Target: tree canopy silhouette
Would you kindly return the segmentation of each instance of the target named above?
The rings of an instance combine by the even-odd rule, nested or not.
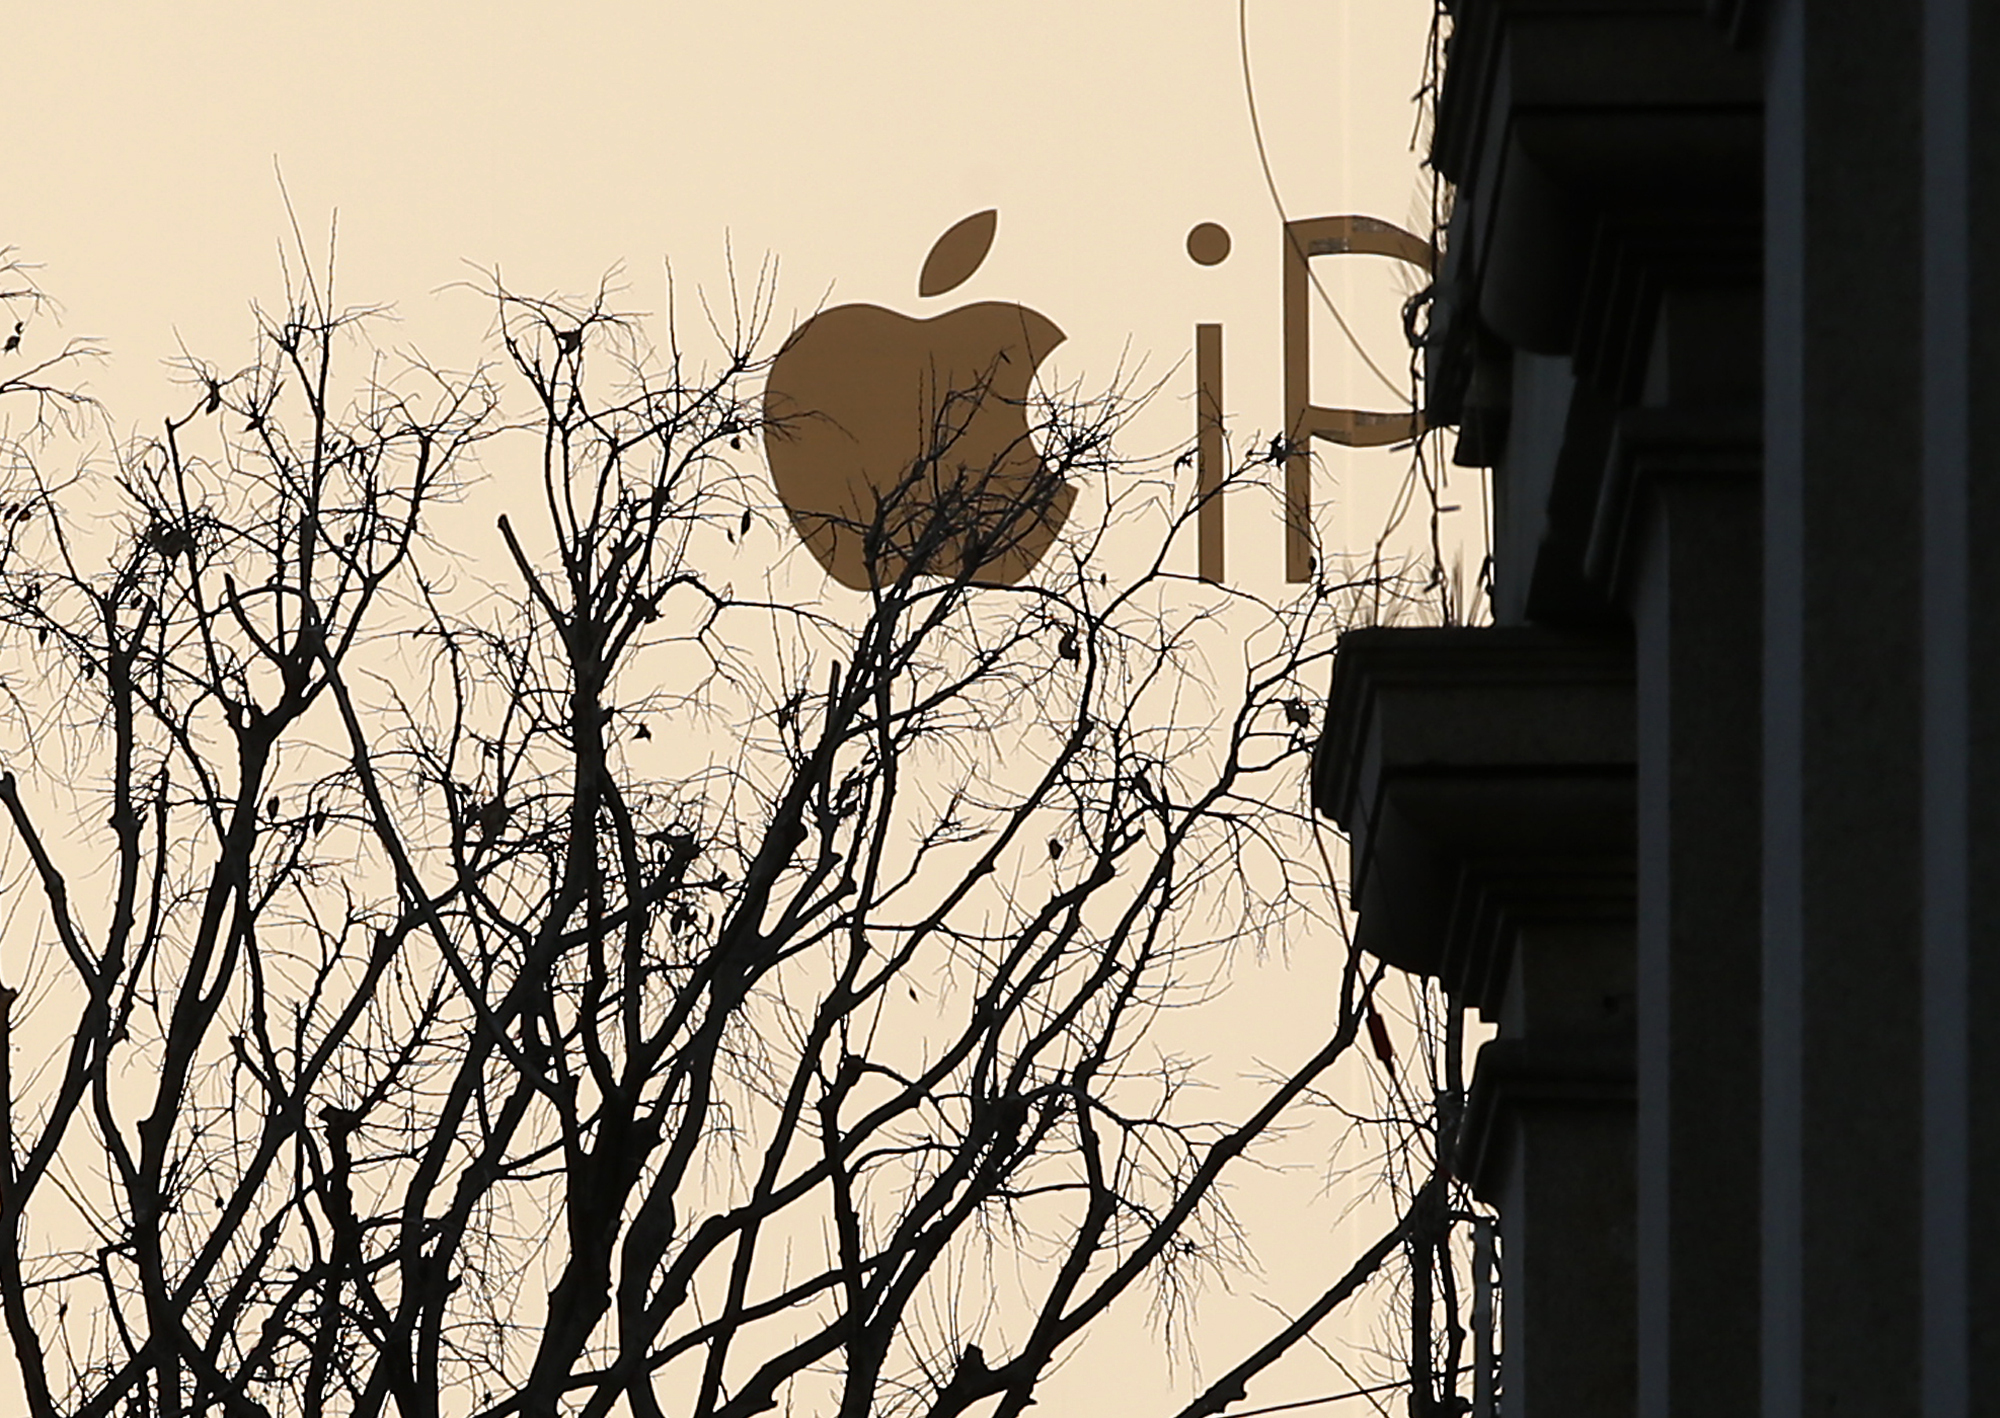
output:
[[[777,594],[729,550],[777,529],[754,458],[763,291],[711,361],[650,348],[605,294],[570,302],[491,288],[499,359],[466,375],[373,352],[366,313],[333,310],[310,278],[270,317],[240,373],[193,363],[185,410],[105,463],[57,477],[20,442],[0,517],[0,633],[7,640],[4,807],[11,910],[0,974],[0,1310],[34,1415],[752,1415],[782,1405],[831,1414],[1021,1412],[1060,1356],[1128,1293],[1176,1298],[1234,1254],[1226,1187],[1263,1139],[1321,1105],[1333,1066],[1371,1026],[1378,972],[1350,950],[1323,1037],[1234,1117],[1201,1112],[1195,1066],[1148,1049],[1160,1011],[1201,997],[1229,952],[1289,941],[1345,952],[1332,881],[1303,801],[1310,724],[1351,588],[1321,586],[1282,606],[1198,585],[1162,547],[1108,567],[1112,538],[1164,485],[1114,461],[1124,395],[1048,397],[1032,411],[1047,477],[1095,489],[1103,509],[1020,587],[975,586],[961,571],[1017,530],[988,498],[894,504],[896,573],[868,592],[814,604]],[[1423,1382],[1459,1365],[1442,1149],[1457,1098],[1452,1038],[1386,1091],[1398,1220],[1188,1410],[1217,1413],[1399,1252],[1446,1285],[1435,1334],[1423,1280]],[[42,377],[0,391],[61,398]]]

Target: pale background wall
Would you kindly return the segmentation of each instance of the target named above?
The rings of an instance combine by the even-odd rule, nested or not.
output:
[[[632,308],[661,312],[667,258],[682,291],[726,292],[728,249],[742,274],[776,256],[783,315],[858,299],[926,312],[960,300],[1019,299],[1046,312],[1071,335],[1049,366],[1056,378],[1108,379],[1120,360],[1170,384],[1134,437],[1162,449],[1191,437],[1192,324],[1224,322],[1231,434],[1246,442],[1278,425],[1279,225],[1250,133],[1234,0],[741,0],[735,4],[350,2],[327,7],[197,0],[157,6],[84,1],[20,9],[0,30],[0,85],[14,137],[0,148],[0,238],[34,261],[63,307],[63,333],[102,337],[113,356],[88,376],[124,431],[187,407],[161,364],[184,347],[230,370],[248,361],[251,299],[278,306],[287,226],[275,162],[313,248],[338,209],[340,285],[347,300],[392,303],[401,323],[383,336],[459,368],[479,358],[488,308],[452,284],[496,263],[519,289],[579,291],[622,263]],[[1416,0],[1249,0],[1246,31],[1270,165],[1291,216],[1357,211],[1420,227],[1428,198],[1411,146],[1429,6]],[[1301,1296],[1367,1237],[1310,1169],[1243,1203],[1264,1228],[1271,1290]],[[1153,1411],[1195,1381],[1187,1365],[1169,1375],[1139,1315],[1069,1367],[1043,1411]],[[1327,1025],[1329,958],[1243,964],[1244,1030],[1276,1061]],[[1407,456],[1329,452],[1317,493],[1330,546],[1370,542]],[[1396,315],[1410,276],[1385,262],[1319,263],[1316,268],[1385,369],[1406,365]],[[952,221],[986,206],[1000,209],[999,237],[983,269],[951,297],[919,307],[914,281],[926,250]],[[1279,591],[1276,503],[1231,507],[1233,579]],[[1343,351],[1321,318],[1319,402],[1389,408],[1394,400]],[[1254,1303],[1219,1294],[1201,1354],[1212,1377],[1271,1316]],[[1310,1354],[1253,1390],[1253,1407],[1348,1387],[1335,1368]],[[1221,267],[1195,267],[1181,240],[1202,219],[1228,226],[1236,251]],[[1479,489],[1461,491],[1460,534],[1477,527]]]

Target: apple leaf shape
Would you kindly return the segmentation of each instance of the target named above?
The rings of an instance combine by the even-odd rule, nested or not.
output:
[[[933,246],[922,267],[918,287],[919,295],[927,297],[946,293],[963,283],[978,269],[990,249],[997,227],[997,209],[987,209],[962,219],[945,232]]]

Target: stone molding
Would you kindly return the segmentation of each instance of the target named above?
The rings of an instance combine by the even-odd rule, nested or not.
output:
[[[1534,1037],[1490,1040],[1480,1049],[1453,1160],[1454,1174],[1466,1181],[1481,1200],[1497,1204],[1506,1151],[1506,1127],[1525,1109],[1599,1107],[1630,1113],[1636,1098],[1636,1079],[1630,1042],[1581,1035],[1573,1038]]]
[[[1391,965],[1441,979],[1456,998],[1489,1014],[1497,1008],[1514,939],[1523,929],[1554,923],[1631,922],[1635,839],[1633,669],[1629,642],[1615,637],[1580,637],[1524,627],[1437,628],[1411,627],[1352,631],[1339,642],[1326,727],[1315,754],[1314,804],[1349,833],[1359,944]]]

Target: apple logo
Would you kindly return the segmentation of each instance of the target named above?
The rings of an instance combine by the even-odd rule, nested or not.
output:
[[[893,583],[910,571],[1007,586],[1021,581],[1053,544],[1074,502],[1074,489],[1046,466],[1030,435],[1026,406],[1036,367],[1066,336],[1050,319],[1018,304],[987,301],[960,306],[925,320],[869,304],[844,304],[811,316],[784,343],[771,366],[764,397],[764,443],[776,488],[802,540],[822,567],[840,584],[860,591]],[[994,238],[998,212],[989,209],[959,221],[934,244],[918,278],[919,297],[939,296],[961,285],[981,265]]]

